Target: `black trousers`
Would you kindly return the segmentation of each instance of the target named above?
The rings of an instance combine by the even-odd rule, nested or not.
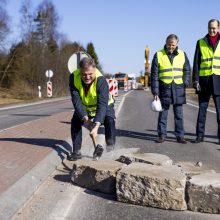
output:
[[[74,114],[71,121],[71,134],[73,146],[73,152],[76,152],[80,150],[81,149],[82,141],[82,127],[83,123],[80,119],[76,114]],[[104,122],[105,132],[105,138],[106,144],[107,146],[114,145],[115,145],[116,139],[116,134],[115,121],[112,117],[108,116],[105,116]]]
[[[218,128],[218,137],[220,140],[220,95],[214,95],[213,93],[213,89],[208,89],[204,92],[199,94],[198,99],[199,97],[199,109],[197,121],[196,131],[196,135],[200,137],[203,137],[205,134],[205,127],[207,110],[209,102],[211,95],[213,96],[214,104],[215,102],[217,120]]]

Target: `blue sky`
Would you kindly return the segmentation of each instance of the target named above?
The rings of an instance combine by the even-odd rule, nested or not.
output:
[[[60,17],[59,31],[66,35],[70,41],[77,41],[81,43],[85,46],[89,41],[93,42],[101,64],[105,72],[114,73],[120,71],[120,72],[135,73],[139,75],[140,71],[144,69],[144,55],[145,45],[149,46],[151,61],[155,52],[163,47],[167,36],[172,33],[176,34],[180,37],[179,48],[185,51],[192,66],[196,41],[200,38],[207,34],[207,22],[212,18],[220,19],[220,0],[212,0],[210,3],[206,0],[190,0],[181,1],[173,0],[81,0],[52,0]],[[22,0],[8,0],[8,5],[6,9],[11,19],[11,28],[13,31],[10,35],[11,42],[18,39],[20,14],[19,11]],[[38,0],[32,0],[33,6],[36,6],[43,1]]]

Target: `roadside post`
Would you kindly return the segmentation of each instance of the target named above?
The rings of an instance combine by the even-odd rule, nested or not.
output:
[[[53,71],[51,70],[47,70],[45,74],[48,79],[49,77],[47,84],[47,97],[52,97],[52,81],[51,83],[50,78],[54,77],[53,76]]]
[[[39,98],[42,98],[41,87],[42,86],[38,86],[38,94]]]

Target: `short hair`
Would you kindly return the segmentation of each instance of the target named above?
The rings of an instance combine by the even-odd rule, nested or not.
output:
[[[170,34],[166,39],[166,42],[169,40],[175,39],[178,43],[179,41],[179,40],[178,36],[174,34]]]
[[[216,21],[218,25],[219,28],[220,24],[219,20],[215,19],[211,19],[210,21],[209,19],[208,26],[211,25],[209,24]]]
[[[95,63],[93,59],[89,57],[85,57],[81,59],[79,63],[80,70],[81,69],[86,69],[91,66],[95,68],[96,67]]]

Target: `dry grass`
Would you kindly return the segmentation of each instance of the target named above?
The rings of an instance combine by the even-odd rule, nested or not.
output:
[[[1,105],[6,105],[10,104],[19,103],[23,101],[23,100],[16,99],[4,98],[0,98],[0,105],[3,106]]]
[[[32,97],[27,98],[27,96],[23,96],[19,91],[12,90],[0,88],[0,106],[1,106],[17,103],[22,103],[27,101],[28,100],[32,100]]]

